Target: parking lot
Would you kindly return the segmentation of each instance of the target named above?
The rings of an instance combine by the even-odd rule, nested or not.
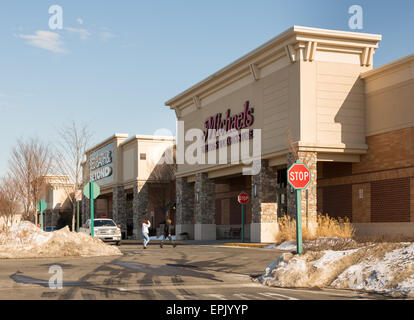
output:
[[[278,300],[313,299],[359,299],[382,298],[381,296],[341,290],[271,288],[252,281],[251,277],[259,274],[282,253],[273,249],[230,247],[219,244],[204,245],[186,244],[179,244],[176,248],[166,245],[161,249],[158,244],[152,243],[147,250],[143,250],[141,245],[133,244],[124,244],[120,247],[124,255],[113,257],[30,259],[18,260],[2,260],[0,272],[0,299],[127,299],[160,300],[263,300],[274,299]],[[62,289],[51,289],[48,282],[54,274],[49,272],[51,266],[59,266],[62,271]]]

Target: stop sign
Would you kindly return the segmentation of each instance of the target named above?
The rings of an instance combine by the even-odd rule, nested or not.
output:
[[[289,184],[295,189],[304,189],[307,187],[311,180],[311,176],[310,171],[306,166],[305,164],[301,163],[295,163],[287,170],[288,180]]]
[[[238,196],[238,202],[241,204],[247,204],[249,199],[248,194],[245,192],[241,192]]]

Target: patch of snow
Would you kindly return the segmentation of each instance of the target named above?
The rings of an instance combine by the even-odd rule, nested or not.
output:
[[[335,248],[343,250],[347,249],[351,249],[355,248],[360,247],[354,239],[335,237],[322,237],[312,240],[307,240],[303,241],[303,248],[309,250],[315,250],[313,249],[320,250],[322,247],[322,250],[335,249]],[[273,244],[266,246],[265,248],[271,249],[291,251],[296,249],[296,241],[285,241],[279,245]]]
[[[352,250],[339,251],[327,250],[323,251],[324,255],[319,259],[312,263],[313,266],[319,269],[327,268],[328,267],[332,264],[348,255],[353,253],[357,251],[357,248]]]
[[[296,241],[286,241],[277,246],[274,244],[266,246],[265,248],[270,248],[280,250],[285,250],[287,251],[296,250]]]
[[[351,266],[338,276],[338,277],[332,284],[333,287],[340,287],[343,282],[348,282],[349,289],[363,290],[396,295],[400,292],[402,296],[414,290],[414,243],[402,248],[396,249],[390,252],[386,253],[382,259],[366,259],[357,264]],[[394,279],[403,275],[403,272],[408,270],[411,275],[397,283],[395,288],[391,288],[390,285]]]
[[[388,294],[395,297],[414,297],[414,243],[408,243],[392,244],[380,243],[348,250],[335,250],[309,251],[302,255],[294,255],[290,253],[285,253],[268,265],[263,274],[258,280],[265,285],[284,287],[329,287],[359,290]],[[281,250],[295,244],[291,241],[283,243],[279,246],[272,247]],[[399,245],[403,246],[395,249]]]
[[[108,245],[98,239],[84,233],[80,233],[70,232],[68,227],[52,232],[45,232],[30,222],[26,221],[22,221],[15,224],[7,231],[0,232],[0,258],[27,258],[50,257],[77,256],[103,256],[120,255],[122,254],[117,247]]]
[[[276,260],[267,266],[263,275],[263,277],[267,278],[272,276],[273,269],[274,271],[278,265],[282,263],[283,263],[284,258],[283,255]]]

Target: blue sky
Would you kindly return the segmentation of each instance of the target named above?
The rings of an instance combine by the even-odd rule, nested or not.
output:
[[[413,32],[414,28],[414,0],[389,1],[373,0],[338,1],[220,0],[176,0],[154,1],[126,0],[122,1],[74,0],[59,1],[35,0],[3,0],[0,4],[0,111],[1,116],[0,165],[0,176],[6,172],[10,152],[17,139],[36,136],[51,144],[55,141],[57,128],[69,120],[88,123],[95,136],[92,143],[100,141],[115,133],[142,134],[153,134],[157,129],[166,128],[175,133],[175,114],[163,105],[169,99],[292,26],[298,25],[352,31],[348,27],[348,8],[355,3],[364,9],[363,32],[383,34],[383,40],[374,57],[375,67],[414,52]],[[63,30],[49,30],[50,5],[60,5],[63,10]]]

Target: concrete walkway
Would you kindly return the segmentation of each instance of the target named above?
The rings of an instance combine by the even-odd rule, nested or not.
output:
[[[178,245],[190,245],[195,246],[199,245],[206,246],[215,246],[219,245],[230,246],[249,247],[260,248],[264,248],[272,243],[257,243],[243,242],[239,239],[223,239],[221,240],[177,240],[173,241]],[[140,240],[122,240],[122,245],[142,245],[144,241]],[[158,240],[151,240],[148,244],[158,244],[162,241]],[[164,243],[167,245],[171,242],[167,241]]]

